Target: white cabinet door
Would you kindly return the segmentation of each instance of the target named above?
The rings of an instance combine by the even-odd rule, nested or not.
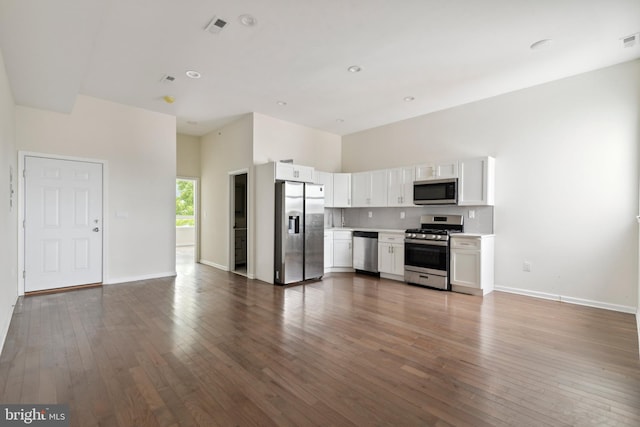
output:
[[[324,208],[330,208],[334,207],[333,192],[333,174],[331,173],[319,171],[314,171],[314,181],[316,184],[320,184],[324,185]]]
[[[333,207],[339,208],[348,207],[352,207],[351,194],[351,173],[333,173]]]
[[[379,207],[386,206],[387,202],[387,181],[386,170],[362,172],[352,174],[352,189],[353,207]]]
[[[481,206],[486,205],[490,206],[494,205],[494,178],[495,160],[491,157],[486,157],[482,158],[470,159],[460,161],[460,176],[458,186],[458,205],[470,205]]]
[[[324,231],[324,266],[325,270],[333,267],[333,233],[330,231]]]
[[[351,178],[352,186],[352,207],[366,207],[370,205],[371,195],[371,172],[360,172],[358,173],[353,173]]]
[[[392,253],[393,259],[391,273],[395,275],[402,276],[404,275],[404,244],[392,244]]]
[[[352,244],[351,240],[334,240],[333,245],[333,267],[352,267],[353,263],[352,258]]]
[[[460,285],[480,289],[481,259],[481,252],[478,250],[454,249],[451,252],[451,281],[452,285]]]
[[[369,206],[379,207],[383,207],[387,205],[387,170],[378,170],[370,172],[371,180],[371,185],[370,202]]]
[[[314,170],[312,167],[296,165],[289,163],[275,162],[275,179],[280,180],[304,182],[313,182],[314,176]]]
[[[402,234],[388,233],[379,233],[378,254],[379,270],[380,272],[398,276],[404,276],[404,237]]]
[[[457,292],[468,293],[476,295],[484,295],[494,290],[494,236],[490,235],[483,236],[456,236],[451,238],[451,263],[450,265],[452,290]]]
[[[398,206],[414,206],[413,201],[413,193],[414,171],[414,167],[409,167],[405,168],[396,168],[387,171],[387,187],[388,191],[387,200],[387,206],[393,207]]]
[[[380,273],[385,273],[392,274],[393,268],[393,263],[392,244],[390,243],[378,242],[378,269]]]
[[[429,164],[415,167],[415,180],[417,181],[435,179],[439,179],[454,178],[458,177],[458,161],[452,161],[448,162],[443,162],[435,164]]]

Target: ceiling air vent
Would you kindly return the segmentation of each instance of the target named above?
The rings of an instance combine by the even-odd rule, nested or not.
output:
[[[210,32],[208,33],[216,34],[220,33],[222,30],[227,24],[227,22],[214,16],[211,20],[207,25],[204,30]]]
[[[622,38],[623,45],[626,49],[627,48],[634,46],[638,40],[640,33],[636,33]]]
[[[164,83],[170,83],[174,82],[176,78],[173,76],[166,74],[159,80]]]

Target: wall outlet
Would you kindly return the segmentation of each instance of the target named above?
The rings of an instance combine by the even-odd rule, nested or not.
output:
[[[401,212],[400,213],[400,219],[405,219],[405,212],[403,211]]]
[[[470,209],[468,212],[468,218],[470,219],[474,219],[476,213],[474,209]]]
[[[373,215],[372,211],[369,211],[368,214],[368,218],[372,218],[373,216]]]
[[[532,263],[529,261],[525,261],[523,262],[523,266],[522,268],[524,272],[531,272],[532,270]]]

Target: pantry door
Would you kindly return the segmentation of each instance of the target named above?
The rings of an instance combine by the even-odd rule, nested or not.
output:
[[[103,165],[99,163],[26,156],[24,177],[25,189],[24,241],[25,249],[25,292],[29,292],[97,283],[102,283],[103,195]]]

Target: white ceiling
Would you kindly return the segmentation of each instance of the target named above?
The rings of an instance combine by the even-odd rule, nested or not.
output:
[[[342,135],[626,61],[640,58],[640,43],[625,49],[620,38],[640,32],[640,0],[272,0],[0,0],[0,44],[15,101],[22,105],[70,113],[78,93],[177,116],[178,131],[200,136],[243,114],[255,112]],[[214,15],[229,22],[220,34],[214,35],[203,30]],[[242,26],[237,17],[250,12],[259,22],[255,27]],[[543,38],[555,41],[548,49],[530,50],[530,44]],[[198,70],[203,76],[198,81],[185,77],[186,70]],[[174,83],[160,82],[165,74],[177,77]],[[361,66],[361,73],[347,72],[350,65]],[[171,105],[162,100],[164,94],[176,97]],[[408,95],[416,99],[410,103],[403,100]]]

